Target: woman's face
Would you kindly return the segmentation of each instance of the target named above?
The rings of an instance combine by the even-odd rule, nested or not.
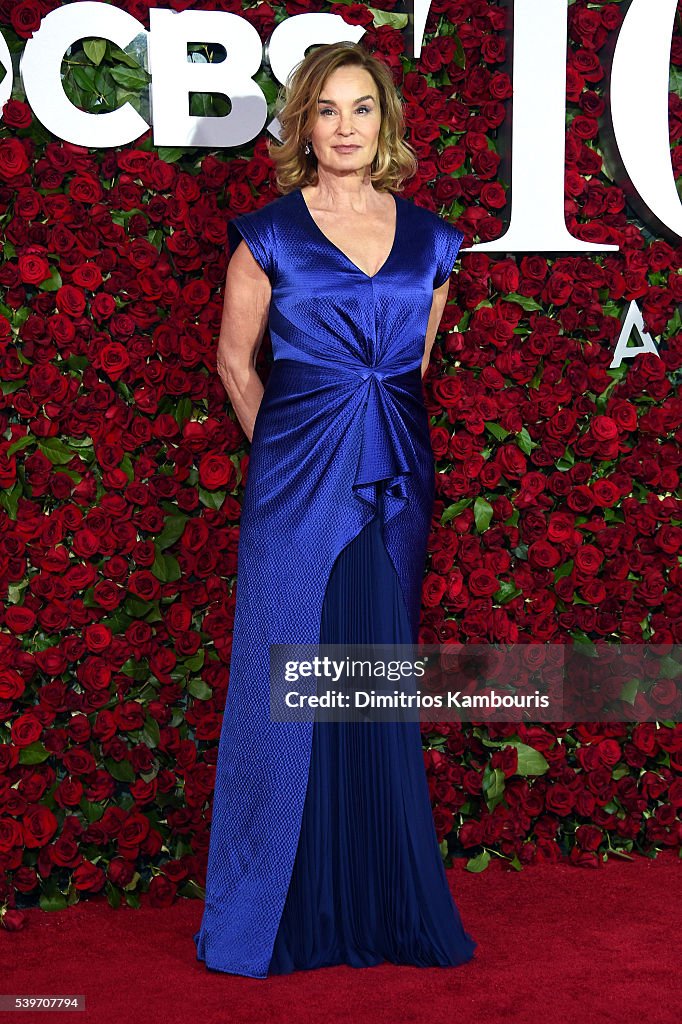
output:
[[[336,175],[363,173],[370,165],[377,151],[381,119],[381,113],[377,86],[371,74],[363,68],[347,65],[336,69],[324,82],[318,102],[318,117],[311,136],[311,145],[318,162],[318,169]]]

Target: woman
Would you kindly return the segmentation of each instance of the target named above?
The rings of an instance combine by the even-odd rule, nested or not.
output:
[[[359,967],[384,962],[448,966],[469,961],[477,944],[464,930],[449,892],[432,816],[418,722],[273,722],[269,702],[269,644],[409,643],[417,640],[423,574],[434,493],[434,465],[421,381],[447,297],[449,277],[464,235],[449,223],[395,194],[417,167],[413,152],[404,142],[403,112],[389,70],[355,43],[320,45],[306,56],[290,76],[281,121],[282,144],[271,149],[282,197],[229,223],[230,249],[218,367],[236,414],[252,444],[241,519],[230,682],[218,754],[204,914],[196,940],[198,957],[211,969],[255,977],[344,963]],[[255,356],[267,324],[275,357],[265,390],[255,370]]]

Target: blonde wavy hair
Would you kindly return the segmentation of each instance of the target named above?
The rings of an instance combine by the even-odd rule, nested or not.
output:
[[[417,172],[418,162],[414,149],[404,141],[405,127],[403,108],[389,68],[357,43],[345,42],[317,45],[293,68],[279,93],[277,103],[281,142],[268,139],[268,152],[275,166],[277,188],[284,194],[306,185],[316,186],[318,180],[317,159],[313,151],[306,155],[303,141],[310,137],[318,117],[317,102],[326,79],[339,67],[351,65],[365,69],[373,78],[378,91],[381,113],[381,121],[377,152],[370,168],[370,178],[377,191],[402,191],[403,183]]]

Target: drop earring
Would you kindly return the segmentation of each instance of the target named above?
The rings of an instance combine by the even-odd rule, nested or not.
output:
[[[305,155],[309,155],[311,151],[311,148],[309,142],[307,140],[304,149]]]

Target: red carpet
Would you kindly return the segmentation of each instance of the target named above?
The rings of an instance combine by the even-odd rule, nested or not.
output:
[[[474,960],[460,968],[426,969],[386,964],[364,969],[338,967],[261,980],[209,972],[196,959],[191,933],[198,928],[202,904],[195,900],[182,900],[170,909],[113,910],[99,898],[61,912],[25,911],[28,923],[21,933],[1,932],[4,994],[86,994],[86,1011],[68,1016],[92,1024],[235,1024],[257,1022],[312,1024],[343,1022],[401,1024],[452,1021],[461,1024],[554,1024],[598,1020],[602,1024],[680,1024],[682,991],[679,923],[682,918],[682,863],[673,851],[654,859],[612,860],[597,870],[550,864],[509,872],[498,859],[482,874],[467,873],[462,860],[448,874],[466,928],[479,943]],[[22,1013],[16,1019],[43,1021],[66,1018],[66,1013]]]

